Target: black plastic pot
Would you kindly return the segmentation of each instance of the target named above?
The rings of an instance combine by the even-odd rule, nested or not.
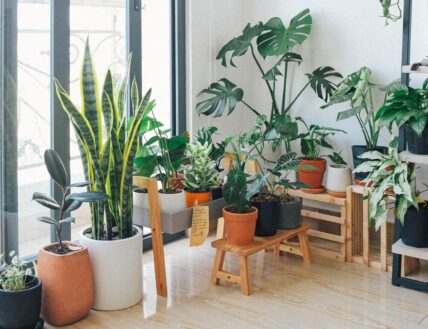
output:
[[[423,134],[419,137],[414,131],[410,125],[406,124],[405,129],[405,134],[407,145],[407,150],[412,153],[415,154],[428,155],[428,126],[426,126],[422,133]]]
[[[404,244],[408,245],[413,247],[424,248],[428,247],[428,206],[424,207],[421,203],[419,206],[419,211],[412,207],[407,210],[404,220],[404,225],[402,226],[401,237]]]
[[[279,207],[278,226],[277,228],[281,230],[288,230],[297,228],[301,226],[301,215],[302,203],[300,198],[289,196],[289,200],[287,202],[281,201]]]
[[[39,320],[41,305],[41,299],[42,289],[41,281],[39,278],[32,276],[26,276],[27,283],[30,287],[24,290],[16,292],[11,292],[5,291],[0,288],[0,328],[15,329],[35,329]]]
[[[271,236],[276,234],[278,225],[279,210],[280,198],[277,196],[272,195],[275,201],[265,201],[261,202],[251,201],[251,205],[257,208],[259,212],[258,213],[258,219],[256,223],[256,229],[255,236]]]
[[[223,188],[221,185],[220,187],[212,188],[210,189],[211,193],[211,198],[212,200],[216,200],[222,198],[223,196]]]
[[[370,149],[365,145],[353,145],[352,148],[353,161],[354,169],[356,168],[361,164],[367,161],[368,160],[359,158],[359,156],[369,151],[374,151],[372,150],[378,151],[382,153],[387,153],[388,149],[387,147],[379,146],[375,147],[374,149]],[[355,180],[357,184],[358,182],[364,180],[368,175],[368,173],[355,173]]]

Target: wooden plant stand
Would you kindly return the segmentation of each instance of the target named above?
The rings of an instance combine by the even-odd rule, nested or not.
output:
[[[211,245],[213,248],[217,249],[211,277],[211,284],[216,285],[222,280],[240,285],[242,293],[247,296],[251,294],[251,290],[250,277],[248,263],[248,256],[273,246],[277,255],[282,250],[301,255],[305,263],[310,263],[310,252],[307,234],[309,226],[305,224],[296,229],[284,231],[279,231],[276,235],[268,237],[256,237],[253,243],[247,246],[235,246],[228,243],[226,238],[221,238],[212,242]],[[240,257],[240,274],[238,275],[223,270],[223,265],[226,252],[230,252],[236,254]],[[291,251],[285,249],[281,249],[281,242],[298,236],[300,246],[299,250]],[[219,219],[220,229],[217,236],[218,237],[223,235],[223,219]]]

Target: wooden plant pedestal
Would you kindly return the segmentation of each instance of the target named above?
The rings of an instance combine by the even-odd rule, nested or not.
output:
[[[221,238],[212,242],[211,246],[217,250],[211,277],[211,284],[216,285],[222,280],[240,285],[242,293],[247,296],[251,294],[251,288],[248,261],[248,256],[274,246],[275,254],[279,254],[280,250],[297,254],[302,256],[305,263],[310,263],[310,253],[308,239],[306,234],[310,226],[305,224],[296,229],[283,231],[279,231],[276,235],[268,237],[255,237],[254,242],[246,246],[235,246],[228,243],[226,238]],[[240,274],[238,275],[223,270],[223,265],[226,252],[230,252],[236,254],[240,257]],[[295,248],[291,251],[286,248],[281,248],[283,242],[294,237],[298,237],[300,246],[299,248]]]

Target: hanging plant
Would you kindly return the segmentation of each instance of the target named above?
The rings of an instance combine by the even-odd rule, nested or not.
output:
[[[400,6],[400,1],[398,0],[379,0],[382,6],[383,11],[383,15],[381,16],[385,18],[385,25],[389,25],[389,22],[395,22],[402,18],[402,10]]]

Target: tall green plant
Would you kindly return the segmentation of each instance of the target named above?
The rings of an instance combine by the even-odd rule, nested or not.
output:
[[[81,86],[82,102],[81,109],[73,103],[70,96],[57,80],[55,83],[57,96],[69,118],[76,134],[83,165],[86,180],[93,182],[90,187],[90,191],[97,191],[107,193],[109,200],[105,207],[95,204],[91,206],[92,218],[92,235],[94,239],[113,239],[113,227],[117,227],[119,238],[127,238],[133,236],[132,217],[133,210],[132,195],[132,183],[133,163],[139,142],[138,135],[143,131],[148,131],[152,120],[148,115],[155,105],[155,101],[150,101],[151,91],[150,89],[141,100],[135,79],[131,87],[131,110],[132,116],[128,118],[126,112],[128,82],[129,78],[127,74],[116,90],[115,88],[112,73],[108,70],[101,91],[98,87],[98,82],[88,42],[86,44],[80,80]]]

